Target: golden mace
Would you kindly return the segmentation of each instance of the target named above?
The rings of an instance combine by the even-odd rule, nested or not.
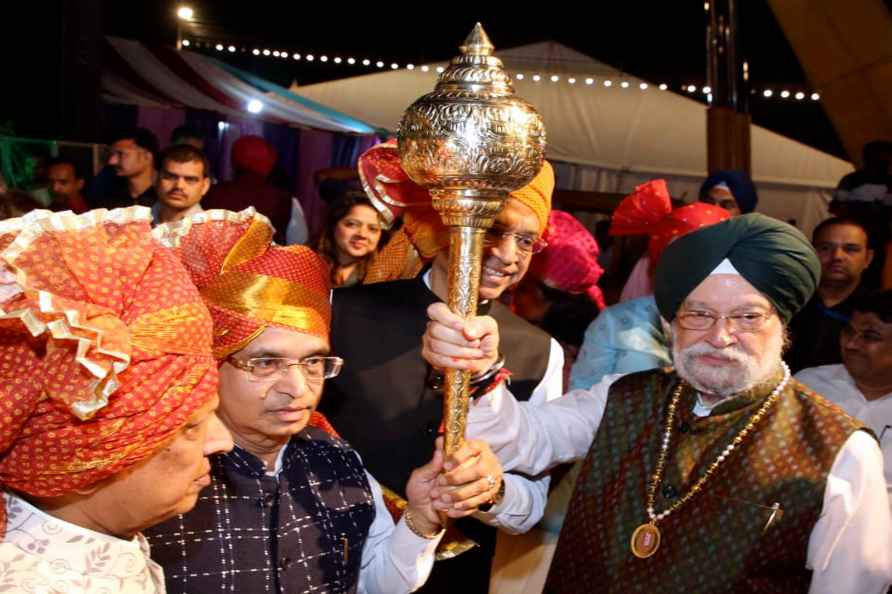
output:
[[[450,233],[448,285],[448,304],[452,311],[466,318],[476,315],[480,274],[483,236],[504,204],[508,193],[527,185],[539,171],[543,163],[546,143],[544,126],[540,116],[531,105],[514,95],[513,88],[500,60],[492,55],[494,47],[478,22],[461,47],[461,52],[440,75],[435,90],[416,100],[404,113],[399,127],[398,144],[402,166],[412,180],[431,191],[434,206]],[[469,371],[446,370],[444,389],[445,452],[454,453],[464,440],[468,407]]]

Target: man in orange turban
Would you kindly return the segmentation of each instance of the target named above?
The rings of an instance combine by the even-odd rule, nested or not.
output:
[[[0,229],[0,477],[5,504],[0,509],[0,590],[37,591],[150,593],[165,592],[160,568],[148,558],[148,545],[139,531],[193,507],[200,490],[210,482],[207,455],[232,448],[232,440],[215,416],[218,372],[211,354],[211,318],[176,255],[153,240],[150,233],[151,214],[148,208],[133,207],[111,211],[99,210],[80,215],[35,211],[20,219],[4,221]]]
[[[327,379],[337,376],[344,361],[330,353],[329,328],[331,313],[328,267],[319,256],[304,246],[279,247],[271,244],[273,230],[267,219],[250,209],[240,212],[208,211],[155,230],[182,258],[214,319],[214,354],[220,364],[220,417],[236,439],[233,452],[212,458],[213,484],[192,512],[155,527],[149,533],[154,558],[166,569],[168,593],[205,592],[295,593],[308,591],[397,593],[413,591],[427,578],[442,531],[434,505],[456,516],[466,515],[487,498],[479,493],[483,475],[502,472],[485,443],[469,442],[465,448],[476,451],[476,463],[468,468],[470,483],[450,492],[451,501],[432,499],[431,490],[440,475],[441,454],[414,472],[406,485],[408,508],[395,527],[383,500],[381,490],[350,446],[326,430],[314,412]]]
[[[404,205],[404,216],[417,217],[405,223],[406,240],[422,254],[421,262],[405,277],[405,261],[394,257],[390,269],[398,273],[381,277],[392,281],[334,290],[332,346],[351,364],[330,384],[321,408],[338,430],[358,450],[370,471],[386,486],[400,494],[411,471],[429,458],[442,416],[442,373],[426,364],[421,355],[428,306],[447,298],[448,232],[399,167],[395,146],[375,147],[360,160],[360,171],[373,204]],[[547,161],[528,186],[511,194],[484,240],[479,296],[482,310],[496,318],[505,337],[504,360],[472,378],[478,392],[511,372],[512,387],[525,398],[538,403],[561,394],[562,349],[552,337],[514,314],[497,299],[522,279],[534,254],[546,247],[542,237],[548,222],[555,174]],[[547,479],[491,475],[488,511],[458,523],[460,530],[480,545],[454,559],[438,563],[422,592],[458,591],[487,592],[495,545],[497,527],[512,532],[526,532],[541,516],[547,496]],[[399,232],[385,250],[398,244]],[[372,167],[362,166],[372,156]],[[513,504],[498,504],[503,498]]]

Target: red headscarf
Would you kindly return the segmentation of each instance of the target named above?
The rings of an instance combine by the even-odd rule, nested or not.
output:
[[[610,234],[615,236],[634,235],[650,235],[648,250],[651,264],[655,265],[664,249],[672,240],[702,227],[714,224],[730,218],[730,214],[725,210],[715,205],[696,202],[673,210],[670,196],[667,189],[665,180],[657,179],[638,186],[633,193],[624,198],[614,212],[611,221]]]
[[[216,396],[218,369],[211,355],[211,317],[177,257],[150,237],[151,212],[142,206],[110,211],[96,210],[80,215],[35,211],[22,218],[0,222],[0,408],[4,412],[0,430],[0,485],[34,496],[55,497],[86,487],[147,459],[173,436],[199,408]],[[0,534],[5,528],[5,513],[0,505]]]

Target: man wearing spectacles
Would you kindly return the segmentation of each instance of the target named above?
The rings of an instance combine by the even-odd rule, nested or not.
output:
[[[655,299],[662,317],[671,323],[674,367],[607,377],[587,390],[577,390],[535,409],[515,401],[503,386],[484,396],[469,412],[469,435],[487,440],[508,469],[538,473],[554,464],[585,456],[545,588],[550,594],[586,592],[594,584],[603,592],[651,591],[701,593],[800,592],[814,594],[885,593],[892,579],[892,523],[882,470],[882,454],[874,436],[860,423],[792,378],[782,358],[787,323],[815,291],[821,264],[805,237],[791,226],[758,214],[747,214],[698,230],[674,241],[664,251],[656,270]],[[467,369],[493,359],[499,346],[495,323],[483,317],[465,322],[441,308],[430,308],[433,319],[426,342],[426,356],[457,361],[449,366]]]
[[[406,479],[407,509],[396,526],[383,501],[381,489],[352,448],[340,439],[316,411],[326,380],[337,376],[345,361],[329,352],[330,305],[327,267],[317,255],[303,246],[279,247],[271,244],[274,231],[267,219],[249,209],[240,213],[210,210],[156,229],[156,236],[175,249],[204,298],[214,322],[213,354],[219,363],[220,419],[232,433],[236,445],[231,453],[211,458],[211,484],[193,512],[157,526],[148,534],[154,559],[166,569],[167,593],[225,592],[266,593],[345,592],[410,593],[427,578],[442,531],[438,510],[452,517],[465,516],[489,499],[489,483],[502,475],[499,463],[485,444],[468,440],[462,449],[473,461],[461,471],[462,481],[452,481],[456,473],[442,474],[442,453],[435,453]]]
[[[442,371],[426,362],[421,355],[428,306],[447,299],[448,233],[444,228],[415,230],[415,236],[433,237],[439,247],[432,264],[416,278],[338,289],[333,294],[332,346],[350,365],[330,383],[321,409],[359,453],[372,473],[386,486],[402,496],[402,487],[412,470],[428,459],[442,420]],[[498,373],[502,365],[511,372],[512,389],[518,398],[539,403],[560,395],[564,352],[555,340],[516,315],[496,300],[526,274],[533,254],[546,246],[541,238],[547,224],[554,181],[552,168],[547,162],[531,184],[510,194],[492,229],[484,236],[479,293],[480,309],[497,319],[503,337],[502,362],[475,369],[474,390],[485,391],[487,384],[504,376]],[[541,518],[547,497],[548,478],[507,475],[492,483],[488,491],[493,504],[473,518],[456,523],[460,531],[479,545],[453,559],[438,562],[422,592],[488,592],[497,528],[510,533],[527,532]],[[366,189],[374,205],[389,201],[393,193],[377,194],[380,183],[370,183]],[[372,171],[366,178],[373,180],[395,177],[389,172]],[[368,152],[359,160],[362,172],[369,156]]]
[[[796,374],[795,378],[823,395],[854,417],[864,422],[878,437],[884,456],[884,469],[887,491],[892,492],[892,290],[884,290],[860,296],[852,305],[852,316],[841,332],[840,345],[842,363],[806,368]]]

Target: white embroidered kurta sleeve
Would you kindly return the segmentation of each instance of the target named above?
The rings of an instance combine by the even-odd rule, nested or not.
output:
[[[3,492],[2,497],[7,514],[6,534],[0,542],[0,592],[91,594],[102,592],[114,592],[118,594],[163,594],[165,590],[162,568],[150,559],[148,542],[140,533],[129,541],[75,525],[50,515],[13,494]]]

